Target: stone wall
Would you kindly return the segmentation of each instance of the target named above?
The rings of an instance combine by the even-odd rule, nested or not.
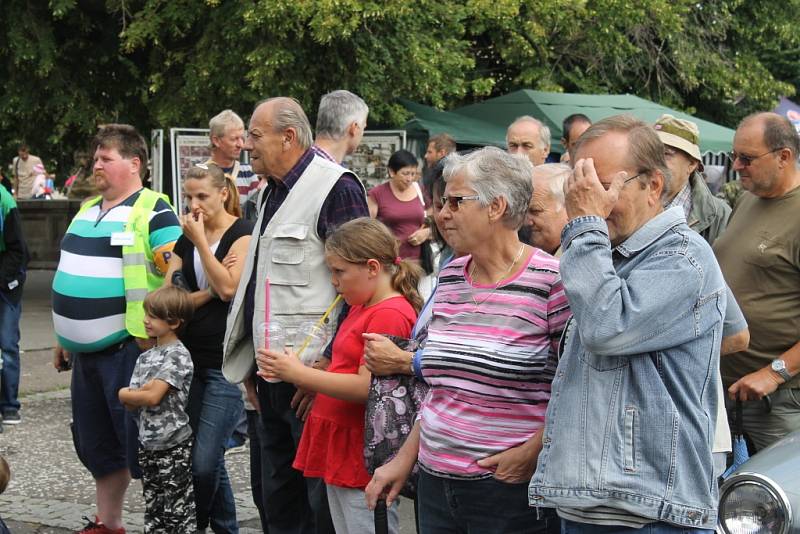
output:
[[[56,269],[58,263],[60,251],[60,242],[70,222],[80,207],[80,200],[17,200],[22,222],[23,230],[30,252],[31,257],[28,269]]]

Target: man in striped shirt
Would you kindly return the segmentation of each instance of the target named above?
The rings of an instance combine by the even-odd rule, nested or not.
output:
[[[147,166],[147,151],[145,141],[132,126],[112,124],[101,129],[94,141],[94,176],[100,196],[87,202],[72,221],[61,243],[61,256],[53,284],[53,319],[57,340],[54,364],[59,371],[74,367],[71,386],[74,439],[78,457],[96,479],[97,515],[82,532],[122,534],[122,505],[131,475],[138,476],[136,426],[118,400],[117,393],[120,388],[128,386],[137,358],[148,342],[142,323],[144,316],[142,302],[145,294],[162,283],[168,257],[181,231],[177,216],[163,196],[142,187],[142,175]]]
[[[250,165],[240,163],[239,159],[244,145],[244,124],[241,118],[230,109],[225,109],[209,121],[209,133],[211,144],[211,161],[221,168],[226,175],[235,181],[240,198],[240,206],[244,206],[249,196],[259,189],[259,177],[254,174]]]

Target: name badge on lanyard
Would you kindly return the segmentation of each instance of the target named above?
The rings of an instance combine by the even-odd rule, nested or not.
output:
[[[111,235],[111,246],[133,246],[135,242],[135,237],[133,232],[113,232]]]

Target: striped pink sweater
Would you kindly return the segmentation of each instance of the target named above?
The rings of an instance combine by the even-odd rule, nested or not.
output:
[[[421,362],[423,375],[431,387],[420,412],[421,434],[419,461],[423,469],[433,474],[454,478],[483,478],[491,476],[492,472],[478,466],[476,461],[524,443],[542,426],[556,366],[556,351],[563,328],[570,314],[558,270],[558,260],[535,248],[528,258],[526,267],[506,280],[492,293],[491,286],[473,285],[468,275],[471,257],[459,258],[450,263],[440,274],[428,336]]]

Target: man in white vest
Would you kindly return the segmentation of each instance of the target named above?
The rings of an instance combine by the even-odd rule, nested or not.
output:
[[[278,96],[258,103],[252,116],[244,149],[249,151],[254,173],[270,177],[259,198],[259,214],[239,287],[229,313],[224,348],[223,372],[228,380],[256,386],[262,421],[267,439],[263,446],[264,462],[271,467],[271,476],[264,480],[263,490],[269,533],[333,533],[323,481],[305,478],[291,466],[302,431],[302,423],[290,404],[296,390],[292,384],[267,382],[254,375],[255,342],[259,326],[267,318],[284,324],[290,341],[298,324],[321,316],[336,297],[324,259],[324,239],[333,228],[349,220],[368,215],[365,192],[357,176],[322,156],[312,148],[312,131],[308,120],[297,100]]]

